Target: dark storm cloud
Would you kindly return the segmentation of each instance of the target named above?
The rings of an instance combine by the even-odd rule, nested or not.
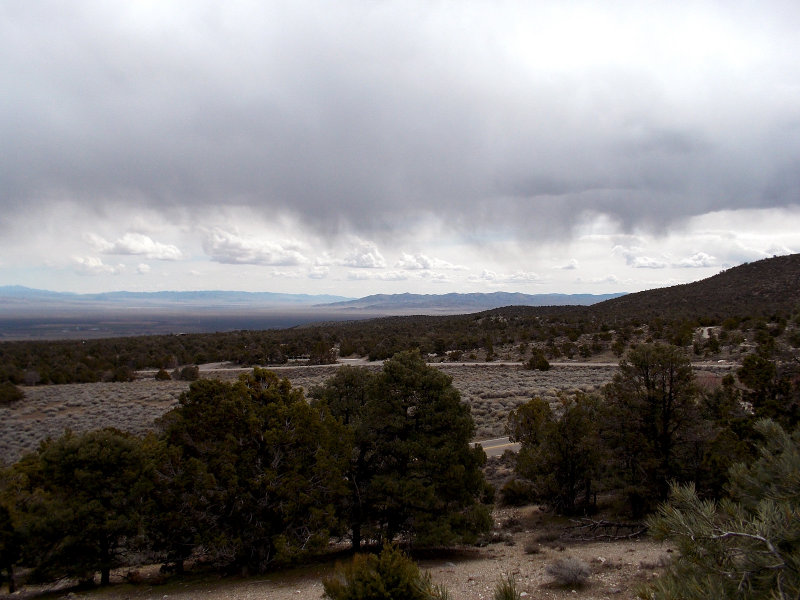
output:
[[[266,215],[290,212],[324,234],[347,230],[379,237],[410,215],[435,216],[466,232],[510,228],[520,234],[564,235],[582,213],[606,214],[628,227],[664,228],[688,216],[726,208],[785,206],[799,202],[800,164],[797,10],[791,3],[769,2],[735,10],[726,22],[737,35],[757,27],[755,40],[773,40],[761,59],[737,55],[702,69],[680,58],[645,69],[641,64],[571,65],[544,70],[507,48],[507,37],[520,17],[516,3],[430,6],[426,3],[205,3],[11,2],[0,6],[0,149],[0,199],[3,211],[29,211],[54,199],[69,200],[110,212],[117,203],[196,210],[219,204],[255,207]],[[763,74],[759,60],[771,62],[772,70]],[[734,69],[740,58],[752,67]]]

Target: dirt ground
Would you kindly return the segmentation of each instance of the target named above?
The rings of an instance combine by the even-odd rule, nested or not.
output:
[[[573,598],[584,600],[634,599],[638,587],[659,575],[674,554],[671,548],[644,537],[621,541],[603,541],[583,542],[566,539],[563,534],[574,524],[565,520],[555,521],[535,506],[516,509],[501,509],[495,512],[495,528],[488,544],[481,547],[463,547],[433,556],[415,556],[422,570],[430,573],[434,583],[445,586],[453,600],[491,600],[498,582],[512,576],[523,598],[555,600]],[[193,576],[159,582],[157,567],[139,569],[135,575],[143,580],[136,584],[126,583],[121,572],[115,575],[109,588],[86,591],[52,590],[45,598],[108,600],[277,600],[318,599],[323,597],[322,579],[334,573],[336,563],[330,561],[252,578],[231,577],[223,578],[217,575]],[[568,557],[583,561],[591,570],[584,586],[561,586],[546,572],[547,566]],[[42,588],[27,588],[22,594],[7,597],[27,597],[44,592]]]

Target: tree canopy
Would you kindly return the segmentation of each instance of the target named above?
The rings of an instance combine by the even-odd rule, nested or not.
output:
[[[409,535],[418,544],[444,544],[471,539],[489,526],[488,511],[480,502],[487,490],[481,469],[485,459],[482,449],[470,446],[475,427],[467,405],[463,403],[449,376],[425,364],[418,352],[403,352],[385,362],[381,373],[373,374],[363,369],[343,369],[323,387],[314,392],[319,404],[324,404],[348,427],[353,437],[349,474],[350,494],[348,512],[354,548],[359,546],[362,534],[389,541],[399,534]]]
[[[790,435],[774,422],[763,419],[756,426],[763,438],[757,459],[748,464],[738,464],[731,470],[730,497],[719,502],[701,500],[692,485],[673,486],[670,502],[661,506],[656,516],[650,522],[650,529],[658,539],[671,539],[677,543],[680,553],[664,577],[658,579],[645,596],[655,600],[723,598],[759,599],[764,598],[788,599],[800,597],[800,430]]]
[[[347,436],[324,407],[311,408],[300,391],[268,370],[256,369],[233,384],[207,380],[196,381],[181,398],[179,407],[165,416],[166,464],[183,466],[173,472],[179,475],[165,482],[175,490],[162,501],[174,500],[171,513],[187,509],[183,499],[188,495],[200,503],[191,505],[193,525],[200,540],[218,563],[258,572],[275,562],[284,562],[324,546],[332,529],[336,529],[335,506],[342,493]],[[175,520],[182,539],[189,537],[185,521]]]

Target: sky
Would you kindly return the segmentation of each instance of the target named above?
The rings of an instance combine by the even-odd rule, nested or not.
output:
[[[699,280],[744,262],[800,251],[800,4],[796,0],[720,1],[364,1],[46,0],[4,0],[0,5],[0,284],[75,292],[219,289],[361,296],[376,293],[520,292],[533,294],[630,292]]]

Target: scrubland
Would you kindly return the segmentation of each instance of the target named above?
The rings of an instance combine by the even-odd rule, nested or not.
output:
[[[47,436],[56,437],[68,429],[78,432],[105,427],[112,427],[138,434],[153,428],[156,419],[177,405],[180,394],[188,388],[189,383],[180,381],[156,381],[148,374],[132,382],[109,382],[25,387],[25,399],[15,404],[0,407],[0,455],[5,463],[15,462],[24,452],[32,450]],[[559,392],[590,391],[610,380],[615,367],[603,366],[554,366],[548,371],[533,371],[509,364],[462,364],[442,363],[436,365],[453,378],[454,385],[461,393],[463,401],[469,404],[477,427],[476,439],[485,439],[502,435],[508,413],[535,395],[554,401]],[[314,367],[279,367],[276,372],[307,392],[324,382],[333,372],[330,366]],[[233,380],[244,370],[237,369],[203,370],[203,377]],[[366,368],[379,369],[377,364]]]

